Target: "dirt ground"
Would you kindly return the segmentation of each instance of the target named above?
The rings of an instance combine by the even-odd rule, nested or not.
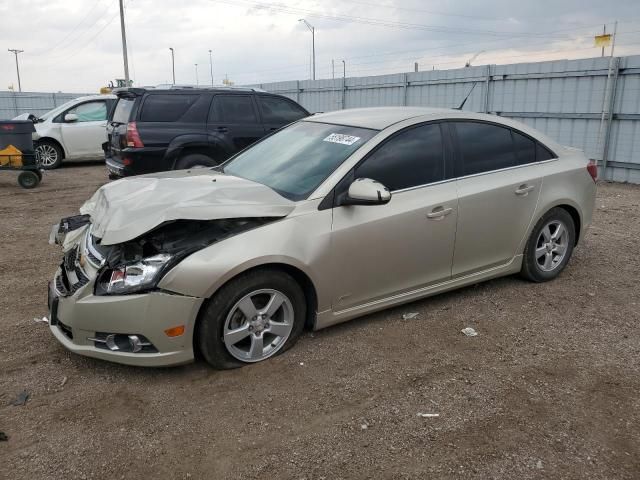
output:
[[[291,351],[266,362],[234,371],[213,371],[203,363],[168,369],[145,369],[122,366],[69,354],[35,318],[46,315],[46,286],[60,258],[59,248],[46,244],[50,226],[63,216],[71,215],[107,177],[103,165],[70,166],[45,175],[42,185],[29,192],[17,186],[14,175],[0,175],[0,427],[10,438],[0,443],[0,477],[15,479],[135,478],[278,479],[423,479],[427,478],[564,479],[640,479],[640,254],[640,186],[600,184],[594,224],[577,249],[566,271],[555,282],[530,284],[515,277],[500,279],[396,308],[315,333],[307,333]],[[8,405],[24,389],[31,395],[25,406]],[[480,336],[466,338],[459,330],[470,325]],[[417,318],[402,320],[405,312],[419,312]],[[422,418],[418,413],[437,413],[440,417]]]

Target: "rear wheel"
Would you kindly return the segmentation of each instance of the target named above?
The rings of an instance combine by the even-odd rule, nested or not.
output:
[[[576,234],[574,221],[570,214],[564,209],[556,207],[547,212],[535,225],[524,251],[521,275],[527,279],[536,282],[542,282],[551,280],[558,276],[570,259],[575,243]]]
[[[63,157],[63,150],[55,143],[48,140],[43,140],[36,143],[35,153],[40,163],[41,168],[46,169],[53,169],[57,168],[61,165]]]
[[[40,182],[40,176],[34,171],[24,171],[19,174],[18,178],[18,182],[20,186],[26,189],[31,189],[36,187]]]
[[[306,312],[306,301],[303,291],[294,279],[284,272],[271,270],[261,270],[245,274],[229,282],[211,299],[205,309],[199,325],[197,340],[202,354],[209,364],[216,368],[225,369],[240,367],[247,363],[255,363],[267,359],[288,349],[296,342],[303,330]]]
[[[203,154],[188,154],[177,161],[175,168],[177,170],[183,169],[198,168],[207,168],[215,166],[219,163],[215,161],[215,160]]]

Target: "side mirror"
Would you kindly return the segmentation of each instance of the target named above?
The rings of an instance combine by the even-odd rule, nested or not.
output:
[[[346,197],[342,203],[344,205],[380,205],[388,203],[391,199],[391,193],[384,185],[374,180],[367,178],[358,178],[351,183]]]
[[[78,116],[77,114],[69,113],[70,114],[66,114],[64,118],[65,122],[75,122],[78,120]]]

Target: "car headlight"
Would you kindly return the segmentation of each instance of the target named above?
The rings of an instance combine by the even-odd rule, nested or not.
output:
[[[114,268],[106,268],[100,274],[96,283],[96,294],[101,295],[115,295],[135,293],[153,289],[157,284],[161,277],[163,272],[170,264],[174,257],[173,255],[163,253]]]

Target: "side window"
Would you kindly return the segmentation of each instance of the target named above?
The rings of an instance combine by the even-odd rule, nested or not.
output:
[[[391,190],[398,190],[440,181],[444,179],[444,152],[440,124],[427,124],[405,130],[394,136],[371,154],[355,171],[355,178],[370,178],[378,181]]]
[[[295,104],[282,98],[263,96],[257,96],[264,123],[270,123],[287,124],[309,115],[302,109],[302,108]]]
[[[536,161],[541,162],[539,161],[549,160],[557,157],[552,152],[542,145],[540,143],[536,143]]]
[[[140,121],[147,122],[173,122],[179,120],[187,111],[197,99],[199,95],[165,94],[151,94],[145,98],[140,116]]]
[[[462,157],[462,175],[467,175],[495,170],[510,167],[516,165],[516,158],[510,129],[505,128],[494,125],[474,122],[455,122],[457,135],[458,147]]]
[[[214,99],[214,105],[212,108],[221,122],[233,124],[253,124],[258,123],[251,96],[243,95],[217,95]]]
[[[107,119],[107,107],[105,101],[97,101],[91,102],[83,103],[67,111],[66,114],[76,114],[78,118],[77,122],[103,121]]]
[[[518,164],[523,165],[536,162],[536,142],[533,140],[515,131],[512,131],[515,150]]]

